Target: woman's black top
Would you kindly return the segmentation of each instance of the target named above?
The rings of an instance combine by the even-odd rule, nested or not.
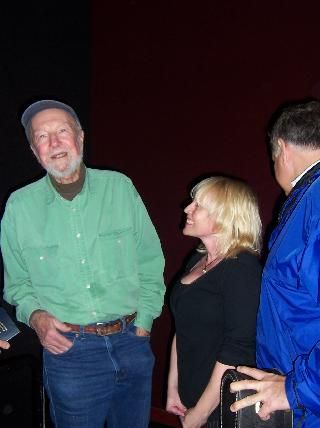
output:
[[[256,318],[259,301],[261,274],[261,267],[257,256],[249,252],[245,251],[240,253],[234,258],[224,259],[216,266],[190,284],[183,284],[179,281],[173,287],[170,301],[176,327],[176,335],[178,370],[178,384],[180,399],[187,408],[195,406],[207,385],[216,362],[234,366],[241,365],[255,365],[255,350]],[[198,253],[190,259],[186,269],[185,274],[204,256]]]

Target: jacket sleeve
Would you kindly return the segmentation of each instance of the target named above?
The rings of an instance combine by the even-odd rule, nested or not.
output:
[[[17,319],[28,325],[30,316],[35,309],[40,309],[40,305],[33,290],[30,277],[24,260],[22,250],[19,244],[17,233],[17,224],[14,213],[16,212],[9,199],[1,224],[1,247],[4,265],[4,299],[9,303],[16,306]]]
[[[165,289],[163,277],[164,263],[164,259],[160,242],[158,236],[145,207],[136,189],[132,186],[134,210],[135,231],[139,284],[140,290],[137,315],[135,325],[150,331],[152,326],[153,319],[160,315],[162,308]]]
[[[288,374],[286,380],[286,391],[288,400],[291,408],[306,408],[320,417],[320,373],[319,369],[320,365],[320,331],[319,329],[318,340],[313,345],[308,354],[299,355],[294,362],[293,371]],[[319,317],[319,304],[320,297],[319,293],[320,279],[320,236],[319,229],[320,225],[313,224],[311,228],[314,231],[309,238],[305,248],[299,269],[299,278],[300,286],[304,288],[312,297],[315,308],[318,307],[318,319]],[[306,320],[305,328],[307,327],[308,319]],[[301,326],[301,330],[305,327]]]

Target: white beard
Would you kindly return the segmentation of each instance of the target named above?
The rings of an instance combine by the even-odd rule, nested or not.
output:
[[[51,166],[46,166],[46,170],[49,174],[55,178],[60,179],[67,178],[73,175],[81,165],[83,157],[83,148],[81,148],[81,153],[80,151],[79,155],[72,159],[68,167],[63,171],[58,170]]]

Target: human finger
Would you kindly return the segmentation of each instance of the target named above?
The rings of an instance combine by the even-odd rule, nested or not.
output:
[[[45,348],[51,347],[55,347],[58,353],[66,352],[66,351],[70,349],[72,345],[72,341],[68,339],[56,329],[51,329],[48,335],[47,335],[43,344]]]
[[[235,402],[230,406],[230,410],[233,412],[235,412],[241,409],[249,406],[256,405],[260,408],[261,398],[260,394],[256,393],[256,394],[249,395],[240,400],[239,400]]]
[[[64,332],[70,332],[72,329],[72,327],[67,325],[64,323],[57,320],[55,320],[54,324],[57,330]]]
[[[173,406],[167,410],[174,414],[180,416],[185,416],[185,410],[183,410],[177,406]]]
[[[50,352],[54,354],[61,354],[66,352],[72,347],[69,345],[62,345],[59,343],[49,343],[44,345],[44,347]],[[72,343],[71,344],[72,346]]]
[[[261,420],[266,421],[270,419],[271,415],[270,413],[266,414],[267,415],[260,413],[262,412],[258,412],[258,416],[259,416]]]
[[[236,381],[231,383],[230,386],[230,390],[231,392],[235,392],[245,390],[254,390],[258,391],[260,387],[260,381],[258,381],[254,379],[243,379],[245,380]]]
[[[262,370],[255,368],[244,366],[237,366],[237,368],[236,368],[238,372],[245,374],[257,380],[262,380],[267,373],[268,375],[268,373]]]
[[[183,416],[184,415],[186,410],[187,410],[182,404],[180,405],[179,403],[168,400],[167,402],[166,409],[167,411],[175,414],[181,416],[179,415]]]

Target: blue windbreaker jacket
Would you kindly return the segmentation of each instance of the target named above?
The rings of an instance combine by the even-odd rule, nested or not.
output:
[[[288,197],[279,224],[272,234],[269,245],[269,255],[263,272],[261,298],[257,324],[257,365],[261,368],[276,368],[286,375],[286,392],[290,406],[294,411],[295,426],[310,428],[320,428],[320,172],[318,167],[317,170],[301,188]]]

